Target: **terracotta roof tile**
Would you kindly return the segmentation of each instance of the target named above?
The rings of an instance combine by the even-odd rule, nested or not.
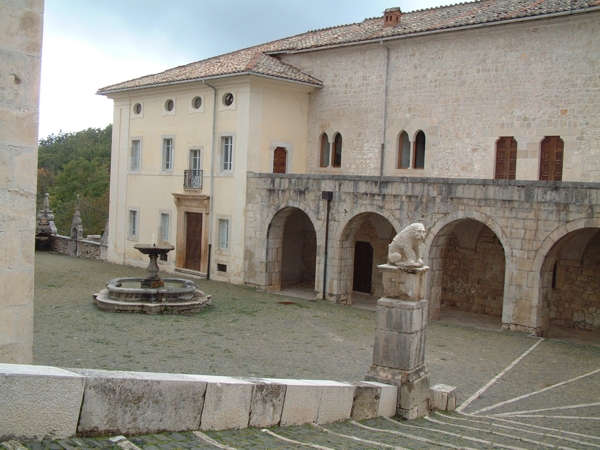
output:
[[[600,5],[600,0],[481,0],[478,1],[403,13],[399,25],[387,28],[383,28],[383,17],[367,19],[362,22],[306,32],[302,34],[267,43],[170,69],[160,73],[146,76],[102,88],[97,93],[102,94],[124,90],[144,88],[153,86],[241,74],[251,74],[267,76],[320,86],[321,81],[278,59],[276,54],[316,49],[338,45],[360,43],[473,25],[489,24],[503,21],[592,8]]]

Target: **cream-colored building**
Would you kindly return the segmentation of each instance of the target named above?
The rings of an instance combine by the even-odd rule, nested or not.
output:
[[[166,266],[209,274],[211,278],[273,290],[299,284],[327,299],[350,304],[357,292],[378,296],[382,282],[375,266],[385,261],[386,247],[395,233],[413,221],[421,221],[429,228],[425,256],[431,268],[428,296],[433,318],[445,307],[499,316],[504,327],[546,334],[551,323],[599,331],[600,323],[600,280],[590,255],[600,243],[599,185],[600,177],[600,5],[593,1],[481,1],[406,13],[391,7],[380,17],[349,25],[309,32],[100,89],[115,105],[111,186],[109,260],[142,265],[145,259],[132,248],[138,242],[168,242],[176,246]],[[586,288],[577,284],[578,271],[586,274]],[[573,291],[587,299],[581,303],[570,301]]]

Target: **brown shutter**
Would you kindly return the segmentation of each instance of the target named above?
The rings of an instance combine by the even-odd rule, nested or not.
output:
[[[540,178],[540,180],[562,181],[563,156],[564,152],[564,142],[559,136],[549,136],[544,139],[541,144]]]
[[[286,167],[287,153],[285,149],[281,147],[277,147],[274,151],[273,169],[273,173],[286,173]]]
[[[517,144],[517,141],[511,137],[503,137],[498,140],[496,148],[496,160],[495,179],[515,179],[516,175]]]

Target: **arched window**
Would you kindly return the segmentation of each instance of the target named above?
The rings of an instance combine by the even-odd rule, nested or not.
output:
[[[416,136],[414,144],[413,168],[418,169],[423,169],[425,161],[425,145],[426,143],[425,134],[423,131],[419,131]]]
[[[398,155],[397,168],[401,169],[410,168],[410,144],[408,134],[404,131],[399,135],[398,148]]]
[[[330,162],[330,143],[327,134],[323,133],[321,137],[320,148],[320,167],[328,167]]]
[[[342,135],[339,133],[337,133],[334,140],[334,150],[333,167],[341,167],[342,159]]]
[[[495,179],[515,179],[516,174],[517,152],[517,141],[512,137],[501,137],[496,144],[496,158]]]
[[[540,174],[540,180],[562,181],[563,156],[564,152],[564,141],[558,136],[547,136],[541,143]]]

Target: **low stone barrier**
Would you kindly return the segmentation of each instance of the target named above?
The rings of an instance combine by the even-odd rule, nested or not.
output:
[[[59,253],[74,256],[102,260],[107,260],[107,245],[94,240],[84,239],[77,240],[66,236],[57,235],[50,237],[46,244],[43,244],[42,248]]]
[[[79,436],[129,435],[173,431],[240,429],[248,427],[266,427],[317,423],[321,424],[350,419],[363,420],[380,416],[393,416],[396,412],[398,387],[374,382],[364,382],[353,384],[328,381],[224,377],[214,376],[111,371],[84,369],[65,369],[43,366],[0,364],[0,442],[12,439],[29,440],[58,439]]]

